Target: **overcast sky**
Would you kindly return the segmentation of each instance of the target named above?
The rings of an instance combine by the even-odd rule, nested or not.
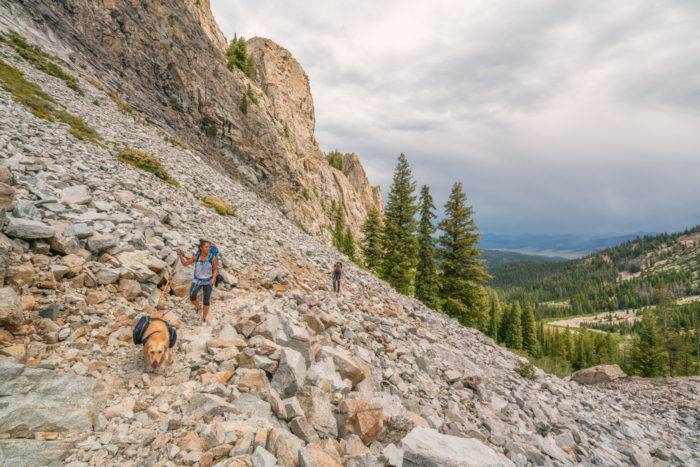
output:
[[[504,233],[598,233],[677,230],[700,223],[700,0],[655,1],[529,0],[437,1],[250,1],[212,0],[212,10],[225,35],[267,36],[289,50],[308,73],[315,103],[317,139],[323,149],[358,153],[373,184],[381,184],[386,194],[397,155],[405,152],[419,184],[429,184],[437,203],[443,204],[453,181],[462,180],[482,231]]]

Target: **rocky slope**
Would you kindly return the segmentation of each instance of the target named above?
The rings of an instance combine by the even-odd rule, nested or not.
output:
[[[4,210],[0,249],[3,282],[0,294],[0,465],[220,465],[224,466],[411,465],[693,465],[700,462],[697,433],[700,382],[697,378],[650,381],[633,379],[590,388],[536,371],[534,380],[515,372],[521,360],[486,337],[428,309],[348,262],[343,293],[330,293],[328,272],[340,255],[301,230],[277,208],[207,162],[195,151],[178,146],[159,126],[124,111],[76,67],[65,68],[78,77],[82,95],[67,87],[65,82],[37,70],[0,43],[0,59],[19,70],[71,114],[82,117],[108,144],[95,144],[75,138],[64,123],[40,119],[0,87],[0,209]],[[230,284],[215,293],[211,323],[202,324],[188,304],[175,294],[166,298],[167,319],[179,327],[175,363],[160,373],[143,373],[141,350],[130,342],[133,320],[156,303],[170,277],[176,293],[186,292],[189,269],[174,266],[176,248],[190,249],[201,236],[220,243]],[[125,145],[155,154],[178,184],[173,185],[116,160],[116,149]],[[200,202],[201,180],[207,180],[211,190],[237,208],[236,216],[222,216]]]
[[[250,41],[260,65],[260,79],[249,79],[238,70],[228,71],[224,55],[224,40],[210,12],[207,1],[179,0],[132,2],[125,0],[98,2],[79,0],[56,2],[48,0],[0,1],[0,21],[82,68],[144,117],[175,133],[178,139],[187,143],[204,158],[282,206],[284,214],[314,235],[327,238],[332,214],[330,210],[332,201],[344,206],[349,224],[357,232],[374,200],[362,196],[369,186],[358,186],[328,165],[314,137],[313,103],[306,74],[289,52],[266,39]]]

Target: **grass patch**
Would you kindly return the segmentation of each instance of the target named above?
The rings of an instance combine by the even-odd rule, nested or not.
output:
[[[174,146],[186,150],[190,148],[185,143],[178,139],[167,134],[163,134],[163,140]]]
[[[0,33],[0,41],[14,49],[17,54],[37,69],[47,74],[63,80],[69,88],[83,95],[83,93],[75,77],[65,72],[59,65],[55,63],[56,58],[48,54],[37,47],[30,45],[23,36],[15,32],[10,32],[6,34]]]
[[[107,94],[109,98],[113,101],[118,108],[122,112],[130,115],[135,116],[136,112],[132,107],[113,92],[109,91]]]
[[[207,195],[201,199],[203,204],[208,207],[212,208],[219,214],[223,216],[235,216],[236,212],[234,207],[233,207],[224,200],[216,196],[211,195]]]
[[[118,152],[117,159],[122,162],[130,165],[143,171],[151,173],[160,179],[171,185],[178,185],[178,182],[170,176],[166,169],[156,157],[141,150],[130,148],[124,148]]]
[[[50,121],[59,121],[69,125],[69,132],[78,139],[102,146],[103,141],[100,135],[81,118],[59,108],[52,97],[45,93],[40,86],[25,79],[23,73],[19,70],[0,59],[0,85],[13,96],[15,100],[26,107],[31,113],[40,118]]]
[[[533,364],[528,361],[520,361],[514,370],[521,376],[527,379],[533,380],[536,379],[535,368]]]

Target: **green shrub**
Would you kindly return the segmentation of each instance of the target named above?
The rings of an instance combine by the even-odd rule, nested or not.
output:
[[[528,361],[523,361],[521,360],[518,364],[514,370],[521,376],[524,378],[532,380],[536,379],[535,369],[532,363]]]
[[[143,171],[151,173],[162,180],[172,185],[178,185],[177,181],[170,176],[166,169],[156,157],[141,150],[130,148],[124,148],[118,152],[117,159],[122,162],[137,168]]]
[[[343,168],[343,155],[336,149],[327,154],[327,160],[330,165],[338,170],[342,172]]]
[[[103,141],[100,135],[81,118],[71,114],[59,108],[52,97],[43,92],[40,86],[25,79],[23,73],[0,59],[0,85],[13,96],[15,100],[26,107],[31,113],[40,118],[50,121],[60,121],[69,125],[69,133],[79,139],[103,146]]]
[[[230,70],[237,68],[241,70],[248,78],[255,79],[257,75],[255,61],[252,55],[248,54],[245,40],[242,36],[238,38],[234,35],[233,39],[230,43],[226,53],[227,65]]]
[[[233,207],[224,200],[216,196],[208,195],[202,198],[202,203],[206,206],[212,208],[219,214],[223,216],[234,216],[236,213],[235,208]]]
[[[81,94],[83,94],[75,77],[65,72],[59,65],[54,62],[55,58],[36,47],[29,44],[24,37],[15,32],[10,32],[6,34],[0,33],[0,41],[13,48],[17,53],[21,57],[37,69],[45,73],[60,79],[64,81],[69,88]]]

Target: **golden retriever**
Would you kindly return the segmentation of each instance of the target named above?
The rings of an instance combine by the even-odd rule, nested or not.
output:
[[[160,320],[162,315],[159,313],[150,314],[150,318],[159,318],[151,320],[144,334],[145,342],[143,346],[144,356],[144,371],[156,371],[162,367],[172,362],[172,354],[169,350],[169,332],[166,323]]]

